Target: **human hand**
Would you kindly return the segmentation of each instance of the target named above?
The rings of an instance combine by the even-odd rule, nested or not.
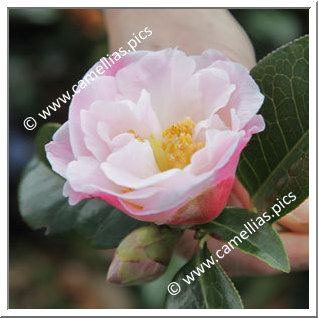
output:
[[[111,52],[115,51],[132,37],[132,33],[142,30],[147,26],[152,30],[152,35],[149,37],[138,46],[138,50],[158,50],[169,47],[176,47],[190,55],[199,55],[205,50],[211,48],[216,49],[223,52],[232,60],[240,63],[250,69],[255,65],[255,57],[253,48],[245,32],[228,10],[220,9],[106,9],[104,15],[108,34],[110,49]]]

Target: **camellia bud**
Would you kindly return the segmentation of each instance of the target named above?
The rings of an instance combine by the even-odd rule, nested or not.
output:
[[[128,235],[120,244],[117,249],[114,257],[107,274],[107,280],[112,283],[124,285],[131,285],[149,282],[161,276],[166,269],[170,261],[174,247],[182,232],[174,228],[173,230],[167,227],[160,227],[153,225],[142,227],[137,229]]]

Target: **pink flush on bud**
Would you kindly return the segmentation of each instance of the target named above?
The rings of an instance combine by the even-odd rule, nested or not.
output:
[[[263,130],[265,126],[262,116],[256,114],[262,105],[264,97],[246,68],[239,64],[229,61],[227,57],[215,50],[207,50],[200,56],[188,56],[177,49],[166,49],[158,52],[144,51],[136,52],[123,57],[109,73],[105,72],[108,76],[99,76],[86,88],[76,94],[71,103],[68,121],[53,135],[53,141],[46,145],[47,157],[54,171],[66,179],[63,194],[69,198],[69,203],[73,205],[85,198],[99,198],[111,204],[136,219],[164,224],[205,223],[217,217],[224,207],[231,191],[240,154],[252,135]]]

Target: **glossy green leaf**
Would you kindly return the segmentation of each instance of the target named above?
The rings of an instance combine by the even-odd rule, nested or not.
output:
[[[250,194],[254,205],[258,210],[263,212],[276,203],[276,198],[282,199],[286,195],[291,192],[296,195],[297,199],[283,209],[279,217],[281,217],[294,209],[309,196],[309,191],[309,131],[309,60],[308,56],[309,44],[309,37],[305,36],[284,46],[265,57],[251,70],[251,74],[259,86],[265,97],[264,103],[259,113],[264,117],[266,124],[265,131],[254,136],[243,152],[240,159],[237,172],[239,178]]]
[[[215,237],[226,242],[230,249],[236,248],[254,256],[265,262],[272,267],[288,273],[290,269],[288,257],[279,236],[268,221],[276,215],[267,213],[266,216],[252,212],[239,208],[226,207],[221,214],[217,218],[210,222],[199,226],[200,229],[205,231]],[[220,253],[226,257],[225,249]],[[245,234],[239,235],[245,230]]]
[[[173,279],[173,282],[179,284],[181,291],[176,295],[167,294],[166,301],[166,308],[185,309],[232,309],[243,308],[243,305],[239,295],[235,287],[230,279],[212,255],[205,244],[204,244],[203,248],[197,253],[193,257],[190,261],[179,270]],[[177,285],[172,285],[172,291],[176,291]]]
[[[125,236],[135,229],[146,224],[145,222],[138,221],[128,216],[99,199],[93,199],[85,200],[74,206],[69,205],[67,198],[63,197],[62,192],[63,186],[65,181],[53,172],[37,159],[33,159],[26,168],[21,181],[19,189],[19,207],[22,216],[29,226],[35,229],[46,228],[48,234],[55,234],[75,230],[87,240],[89,244],[96,248],[115,248]]]
[[[35,151],[38,158],[38,159],[49,167],[50,167],[50,165],[46,157],[46,154],[44,146],[52,140],[53,135],[60,126],[60,124],[56,123],[47,123],[42,126],[37,133],[36,137],[35,138]]]

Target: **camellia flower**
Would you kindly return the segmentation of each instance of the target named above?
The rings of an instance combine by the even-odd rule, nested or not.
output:
[[[69,204],[75,204],[84,198],[100,198],[137,219],[162,224],[186,224],[205,223],[217,217],[224,207],[232,187],[240,154],[254,133],[264,130],[264,122],[261,115],[256,115],[263,102],[263,95],[245,67],[228,60],[226,56],[215,50],[207,50],[200,56],[188,56],[176,49],[166,49],[158,52],[144,51],[136,52],[123,57],[108,71],[99,61],[92,70],[104,69],[105,73],[99,76],[88,86],[75,94],[70,105],[69,120],[53,135],[53,141],[46,145],[47,157],[54,171],[66,179],[63,194],[69,198]]]

